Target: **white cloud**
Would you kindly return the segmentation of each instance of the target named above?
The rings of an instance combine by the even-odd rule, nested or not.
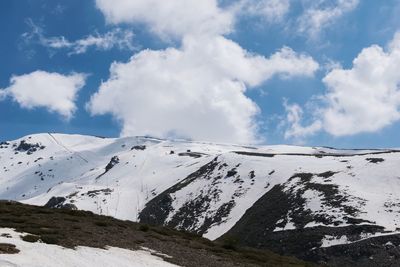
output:
[[[57,4],[51,12],[53,14],[58,15],[62,15],[65,11],[67,8],[66,6],[59,4]]]
[[[180,41],[180,47],[161,50],[144,50],[135,55],[126,63],[113,63],[109,80],[103,83],[87,105],[89,111],[94,115],[98,115],[110,113],[122,123],[122,135],[149,135],[167,137],[173,135],[189,138],[206,140],[245,143],[258,141],[256,116],[259,109],[255,103],[245,95],[247,89],[258,86],[273,76],[288,78],[295,76],[312,76],[319,66],[311,57],[297,53],[288,47],[284,47],[268,58],[248,52],[238,44],[223,36],[233,30],[236,16],[241,15],[239,7],[250,8],[243,3],[259,6],[260,10],[253,8],[244,12],[261,12],[264,16],[281,17],[288,7],[276,0],[264,0],[231,2],[223,8],[219,6],[217,0],[96,0],[97,7],[102,11],[109,23],[124,23],[145,25],[155,34],[163,39],[174,39]]]
[[[290,0],[241,0],[238,6],[239,12],[244,13],[242,14],[249,15],[258,16],[262,17],[271,23],[275,22],[281,22],[286,15],[289,11],[290,7]]]
[[[363,50],[353,62],[353,68],[348,70],[340,68],[332,71],[324,78],[324,82],[328,88],[328,92],[325,96],[325,100],[328,104],[328,108],[324,112],[323,118],[324,122],[324,128],[330,133],[338,136],[356,134],[362,132],[374,132],[383,128],[400,119],[400,114],[399,110],[400,106],[400,78],[399,74],[400,62],[400,34],[396,34],[387,51],[376,45],[370,47]]]
[[[320,120],[316,120],[311,124],[307,126],[302,126],[303,114],[303,109],[299,105],[295,104],[288,104],[285,100],[284,104],[286,111],[287,115],[286,120],[288,127],[285,132],[284,137],[287,139],[293,138],[296,139],[302,139],[314,134],[322,129],[322,124]]]
[[[315,38],[324,28],[328,27],[347,13],[355,9],[359,5],[359,0],[336,0],[332,1],[324,0],[306,0],[306,7],[304,12],[298,20],[299,32],[308,34],[311,38]]]
[[[323,104],[313,110],[313,114],[318,114],[314,123],[322,124],[321,128],[330,134],[336,136],[343,136],[369,132],[375,132],[400,120],[400,78],[399,74],[400,64],[400,33],[397,33],[386,50],[376,44],[362,50],[359,55],[355,58],[351,69],[343,69],[341,66],[332,70],[324,77],[323,81],[327,88],[327,93],[319,98]],[[293,110],[289,110],[288,120],[294,125],[292,128],[297,129],[299,118],[295,116],[301,113],[297,107]],[[304,131],[290,130],[289,128],[288,136],[301,136]],[[309,126],[304,129],[313,128]]]
[[[4,89],[0,90],[0,101],[6,97],[10,97],[19,104],[22,108],[31,109],[39,107],[45,108],[52,112],[55,112],[61,115],[66,119],[70,119],[76,109],[75,100],[78,92],[85,84],[86,75],[76,73],[69,75],[64,75],[57,73],[51,73],[43,71],[36,71],[29,74],[18,76],[13,76],[10,80],[10,86]]]
[[[31,32],[27,32],[21,35],[26,43],[35,42],[45,47],[56,50],[57,49],[67,49],[69,55],[80,54],[85,53],[88,49],[92,47],[98,50],[106,51],[115,48],[122,50],[134,50],[133,40],[134,34],[131,30],[123,30],[119,28],[116,28],[104,34],[95,33],[74,41],[70,41],[63,36],[55,37],[46,37],[42,28],[35,24],[32,20],[28,19],[27,23],[31,28]]]
[[[7,94],[5,90],[1,90],[0,88],[0,101],[3,101],[7,96]]]
[[[97,7],[102,11],[109,23],[117,24],[120,23],[142,23],[148,26],[152,32],[164,38],[169,37],[180,38],[186,35],[213,34],[224,34],[230,32],[233,26],[233,13],[219,8],[217,0],[156,0],[96,0]]]
[[[111,68],[111,74],[109,80],[103,83],[88,105],[88,109],[95,115],[111,113],[122,122],[123,128],[122,135],[142,135],[169,136],[174,134],[195,139],[244,143],[257,141],[257,126],[255,118],[258,112],[258,106],[244,94],[248,87],[255,87],[275,75],[282,75],[288,77],[299,75],[312,75],[318,67],[317,63],[307,56],[297,54],[289,48],[284,48],[268,58],[262,56],[250,54],[234,42],[220,36],[218,37],[185,37],[181,49],[171,48],[162,51],[145,50],[133,56],[128,63],[114,63]]]
[[[342,68],[342,64],[340,62],[333,60],[330,58],[325,57],[324,62],[322,64],[322,69],[327,73],[331,72],[332,70]]]

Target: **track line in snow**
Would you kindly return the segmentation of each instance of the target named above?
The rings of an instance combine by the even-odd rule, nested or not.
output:
[[[55,143],[63,148],[70,153],[76,155],[85,162],[88,163],[90,162],[86,159],[79,153],[70,149],[64,145],[50,133],[48,133],[48,134]]]

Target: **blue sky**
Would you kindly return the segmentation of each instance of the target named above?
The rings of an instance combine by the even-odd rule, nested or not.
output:
[[[400,75],[394,71],[400,67],[400,35],[395,35],[400,27],[400,1],[346,0],[329,1],[291,0],[282,1],[270,0],[208,0],[187,5],[183,1],[103,0],[46,0],[8,0],[0,2],[0,89],[0,139],[7,140],[38,132],[57,132],[87,134],[115,137],[121,135],[152,135],[162,137],[177,137],[224,142],[277,144],[281,143],[343,147],[399,147],[398,134],[400,130]],[[110,78],[110,68],[114,61],[113,74]]]

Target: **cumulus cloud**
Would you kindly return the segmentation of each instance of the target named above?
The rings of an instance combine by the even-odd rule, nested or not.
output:
[[[92,96],[87,108],[94,115],[111,114],[122,123],[122,135],[149,135],[166,137],[175,136],[202,140],[248,143],[258,140],[256,117],[260,108],[245,94],[248,88],[256,87],[274,76],[285,78],[296,76],[312,76],[319,66],[310,56],[298,53],[285,46],[268,58],[248,52],[238,44],[224,37],[234,29],[235,18],[239,15],[237,3],[242,4],[247,0],[231,3],[223,8],[219,6],[217,0],[112,0],[96,0],[97,7],[102,11],[109,23],[117,24],[122,23],[141,24],[147,26],[150,31],[163,39],[174,39],[180,41],[178,47],[173,47],[162,50],[144,50],[136,54],[126,63],[113,63],[110,69],[110,78],[101,84],[98,92]],[[278,2],[273,0],[247,1],[257,5],[266,16],[281,16],[277,9],[282,8]]]
[[[340,68],[332,70],[323,80],[328,89],[328,93],[324,97],[328,105],[323,115],[324,124],[324,128],[330,133],[338,136],[356,134],[362,132],[374,132],[399,120],[400,116],[399,107],[400,109],[400,77],[398,71],[400,67],[400,35],[398,32],[386,52],[382,47],[375,45],[365,49],[361,52],[353,62],[353,68],[348,70]]]
[[[7,94],[5,90],[1,90],[0,88],[0,101],[3,101],[7,96]]]
[[[269,22],[280,22],[286,15],[289,11],[290,7],[290,0],[243,0],[239,2],[238,8],[239,12],[244,13],[242,14],[248,15],[259,16],[265,19]]]
[[[107,21],[114,24],[123,23],[141,23],[147,25],[152,32],[164,38],[171,37],[180,38],[186,35],[213,34],[224,34],[230,32],[233,26],[233,14],[226,10],[219,8],[217,0],[156,0],[118,0],[114,1],[106,0],[96,0],[97,7],[102,11],[105,16]]]
[[[255,16],[264,18],[267,23],[279,23],[287,26],[291,24],[291,28],[301,34],[305,34],[312,39],[318,38],[321,32],[325,29],[331,26],[346,14],[354,10],[359,5],[359,0],[301,0],[302,9],[297,16],[294,13],[292,17],[287,17],[288,12],[289,13],[294,1],[290,0],[234,0],[236,1],[232,6],[232,10],[235,10],[236,15],[249,16]]]
[[[74,41],[69,40],[63,36],[51,37],[46,37],[42,28],[34,23],[32,20],[28,19],[27,23],[30,27],[32,31],[21,34],[23,39],[26,43],[35,42],[43,46],[54,50],[63,49],[67,50],[69,55],[80,54],[87,52],[88,49],[92,47],[98,50],[106,51],[114,48],[122,50],[133,50],[136,48],[133,44],[134,33],[130,30],[124,30],[120,28],[115,28],[110,31],[103,34],[95,33]]]
[[[78,91],[85,85],[86,75],[75,73],[68,75],[64,75],[57,73],[51,73],[43,71],[36,71],[29,74],[18,76],[13,76],[10,80],[10,86],[4,89],[0,90],[0,101],[6,97],[10,97],[22,107],[27,109],[40,108],[45,108],[52,112],[58,113],[66,119],[70,119],[76,109],[75,102]]]
[[[255,87],[275,75],[283,75],[287,77],[298,75],[312,75],[318,67],[317,63],[308,56],[297,54],[289,48],[284,48],[268,58],[258,55],[254,55],[246,51],[234,42],[220,36],[205,39],[201,37],[185,37],[181,49],[171,48],[159,51],[145,50],[133,56],[128,63],[114,63],[111,68],[110,79],[102,84],[98,92],[92,98],[87,108],[95,115],[111,113],[123,123],[122,135],[143,135],[170,136],[176,134],[182,137],[220,141],[246,143],[257,141],[255,116],[258,111],[258,106],[244,94],[248,87]]]
[[[325,28],[332,24],[344,15],[349,12],[355,9],[359,5],[359,0],[333,0],[335,1],[321,0],[316,1],[314,0],[306,0],[306,7],[304,12],[299,18],[297,22],[299,26],[299,32],[308,34],[309,36],[313,38],[317,37],[320,32]]]
[[[284,137],[287,139],[295,138],[294,139],[300,140],[316,133],[321,130],[322,124],[320,120],[316,120],[311,124],[305,127],[302,123],[303,119],[303,109],[297,104],[289,104],[285,100],[284,105],[287,113],[286,120],[288,127],[285,132]]]
[[[374,132],[392,124],[400,119],[400,77],[398,71],[400,67],[400,33],[397,33],[386,49],[376,45],[371,46],[362,50],[359,55],[355,58],[351,69],[345,69],[341,67],[335,68],[326,75],[323,81],[327,88],[327,93],[318,98],[324,103],[314,110],[314,112],[320,114],[315,123],[322,123],[321,129],[335,136],[355,135],[359,133]],[[288,136],[301,135],[303,131],[293,131]],[[295,129],[297,120],[292,119],[291,121]]]

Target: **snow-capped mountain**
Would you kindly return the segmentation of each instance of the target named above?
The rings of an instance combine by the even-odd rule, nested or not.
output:
[[[372,253],[366,241],[374,240],[385,248],[400,245],[400,241],[397,235],[400,231],[400,151],[394,150],[341,150],[319,147],[275,146],[248,147],[232,145],[182,141],[173,141],[142,137],[132,137],[111,139],[88,136],[56,134],[37,134],[0,144],[0,199],[14,200],[29,204],[82,209],[109,216],[152,224],[164,225],[200,234],[212,240],[225,236],[240,237],[240,242],[254,247],[267,248],[280,252],[320,261],[329,254],[331,259],[337,257],[333,249],[365,246],[369,252],[359,256],[371,260],[370,252],[377,258],[382,251]]]

